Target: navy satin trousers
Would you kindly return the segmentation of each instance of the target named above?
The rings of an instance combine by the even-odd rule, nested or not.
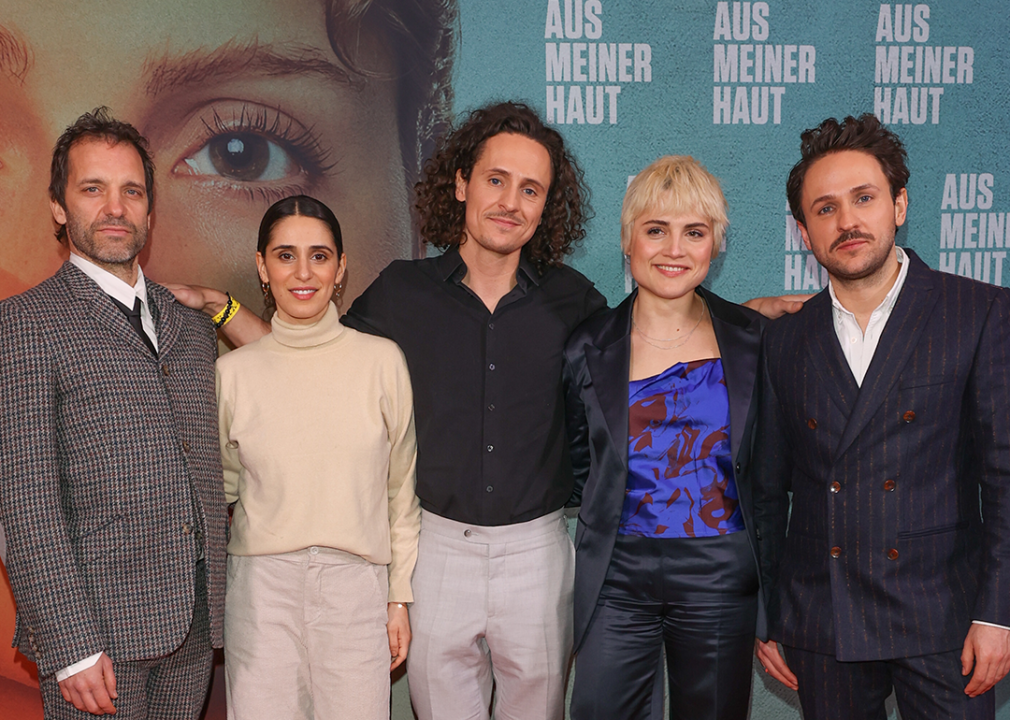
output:
[[[572,720],[646,720],[651,717],[652,696],[662,650],[665,643],[670,692],[670,718],[674,720],[746,720],[749,706],[759,584],[754,560],[745,531],[717,537],[661,539],[619,535],[594,615],[576,659],[571,714]]]

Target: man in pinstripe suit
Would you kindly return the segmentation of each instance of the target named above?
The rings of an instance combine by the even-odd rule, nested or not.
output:
[[[765,334],[761,422],[757,439],[754,502],[762,571],[769,604],[769,637],[758,643],[758,656],[768,673],[797,690],[806,719],[884,719],[884,700],[894,689],[903,720],[994,717],[994,685],[1010,668],[1010,340],[1010,294],[1008,290],[929,270],[912,252],[894,246],[895,231],[905,220],[908,203],[905,152],[900,140],[870,115],[825,121],[802,135],[802,158],[790,174],[786,191],[805,244],[830,274],[829,288],[809,301],[801,312],[774,322]]]
[[[0,304],[0,520],[7,531],[7,566],[17,605],[16,646],[38,666],[46,718],[75,719],[113,713],[125,718],[196,719],[209,683],[213,646],[221,646],[227,519],[218,446],[214,383],[215,335],[206,316],[176,304],[171,292],[145,279],[136,258],[146,242],[153,199],[154,168],[142,136],[100,109],[79,118],[57,142],[52,164],[50,193],[60,241],[69,242],[70,258],[50,280]]]

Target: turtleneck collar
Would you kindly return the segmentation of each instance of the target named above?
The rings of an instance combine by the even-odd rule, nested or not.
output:
[[[343,333],[344,328],[339,319],[339,314],[333,302],[330,302],[325,314],[317,323],[310,325],[296,325],[284,321],[275,313],[271,321],[273,339],[282,345],[294,348],[307,348],[321,346],[334,340]]]

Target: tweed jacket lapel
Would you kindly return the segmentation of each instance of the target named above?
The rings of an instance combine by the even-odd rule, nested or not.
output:
[[[179,338],[182,325],[182,319],[180,315],[172,306],[176,302],[173,293],[150,279],[145,276],[148,296],[158,338],[158,358],[166,357]]]
[[[904,369],[927,324],[927,320],[937,302],[937,294],[933,293],[931,273],[925,265],[913,252],[906,250],[910,264],[904,285],[886,325],[868,368],[855,405],[834,455],[835,461],[848,449],[876,412]]]
[[[809,359],[808,367],[818,376],[821,386],[829,398],[846,418],[850,417],[859,393],[859,388],[845,358],[835,332],[830,294],[825,290],[807,302],[804,314],[808,313],[807,352]],[[803,372],[805,368],[796,368],[796,372]]]
[[[65,284],[72,296],[78,299],[87,314],[91,316],[101,328],[108,332],[124,345],[134,348],[148,358],[154,359],[150,350],[132,328],[122,311],[117,308],[110,297],[92,280],[79,269],[69,262],[65,262],[57,272],[56,276]]]

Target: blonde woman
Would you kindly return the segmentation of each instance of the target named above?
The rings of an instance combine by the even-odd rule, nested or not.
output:
[[[721,247],[728,222],[725,201],[717,180],[692,158],[669,156],[655,161],[631,182],[623,203],[621,241],[638,287],[621,305],[586,321],[567,342],[565,374],[575,480],[574,504],[581,504],[576,536],[575,625],[576,668],[571,712],[574,720],[647,719],[655,676],[665,644],[670,690],[670,717],[688,720],[745,720],[748,710],[759,586],[747,471],[756,402],[755,383],[764,318],[700,287]]]

